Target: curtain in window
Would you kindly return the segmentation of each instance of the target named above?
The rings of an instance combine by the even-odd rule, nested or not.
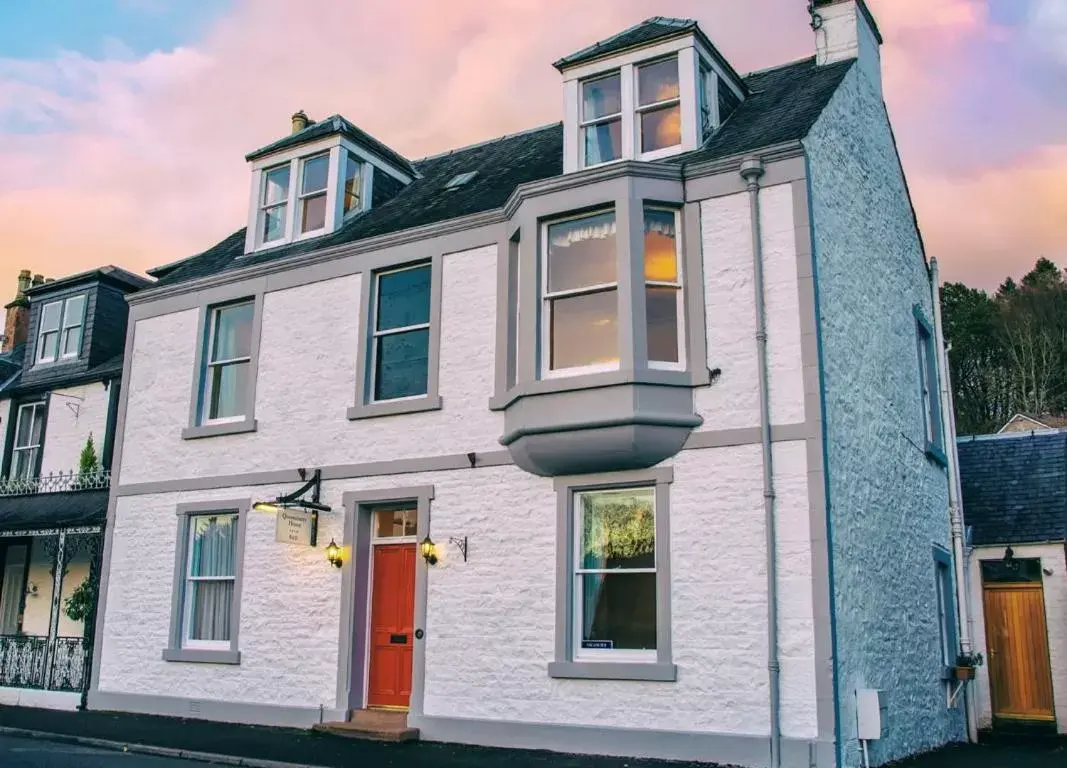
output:
[[[211,517],[195,519],[190,567],[190,593],[189,638],[196,640],[229,640],[231,636],[231,610],[233,597],[236,560],[236,517]]]

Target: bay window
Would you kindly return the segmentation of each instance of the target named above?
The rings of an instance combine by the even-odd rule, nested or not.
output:
[[[651,367],[670,368],[684,367],[685,362],[682,350],[683,309],[680,254],[677,236],[679,213],[672,209],[644,207],[644,265],[648,358]]]
[[[637,67],[637,111],[640,139],[640,153],[644,155],[677,146],[681,143],[681,112],[677,56]]]

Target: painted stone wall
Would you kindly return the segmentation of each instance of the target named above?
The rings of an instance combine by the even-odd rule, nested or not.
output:
[[[84,385],[54,390],[50,399],[41,469],[41,476],[46,477],[51,473],[68,473],[79,468],[80,455],[90,434],[92,434],[98,461],[101,457],[106,434],[109,397],[109,390],[100,381]]]
[[[1017,545],[1013,547],[1016,559],[1039,558],[1042,566],[1045,610],[1055,710],[1057,715],[1057,728],[1060,734],[1067,734],[1067,560],[1064,543],[1043,545]],[[970,560],[969,584],[974,631],[974,648],[986,658],[986,665],[979,669],[974,687],[978,710],[979,726],[983,728],[992,726],[992,711],[988,665],[990,657],[986,637],[981,571],[981,560],[1001,560],[1004,555],[1005,547],[982,547],[973,549]]]
[[[871,761],[876,765],[965,737],[962,710],[947,708],[946,687],[941,681],[933,544],[950,547],[946,472],[924,454],[924,428],[913,304],[932,319],[928,276],[884,106],[868,80],[854,66],[805,142],[809,157],[824,384],[827,463],[833,558],[839,724],[844,766],[857,766],[862,761],[856,731],[855,691],[859,688],[880,689],[887,712],[882,739],[871,744]]]

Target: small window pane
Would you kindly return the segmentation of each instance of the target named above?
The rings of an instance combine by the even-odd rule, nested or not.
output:
[[[548,229],[548,289],[550,293],[615,282],[617,271],[616,236],[616,221],[614,211],[551,225]]]
[[[346,214],[350,210],[360,209],[361,183],[361,164],[355,156],[349,153],[346,162],[343,210]]]
[[[417,330],[381,336],[377,338],[376,375],[374,385],[374,400],[386,400],[423,395],[428,391],[429,329]]]
[[[429,323],[430,313],[431,266],[426,266],[378,275],[378,284],[377,321],[376,326],[379,331]]]
[[[211,516],[203,515],[192,518],[191,547],[189,577],[233,577],[235,573],[236,551],[236,516],[230,515]]]
[[[383,509],[375,511],[375,536],[379,538],[415,536],[417,532],[417,510],[404,508],[405,509]]]
[[[79,353],[80,349],[82,334],[82,330],[81,325],[65,330],[65,338],[63,348],[63,356],[75,356]]]
[[[600,117],[621,113],[621,76],[617,73],[608,77],[582,83],[582,118],[584,122]]]
[[[39,444],[43,425],[44,406],[40,405],[21,408],[19,412],[15,447],[21,447]]]
[[[210,394],[208,419],[217,419],[230,418],[244,415],[245,398],[249,382],[250,362],[243,362],[212,366],[209,371],[210,381]]]
[[[654,286],[646,286],[647,343],[649,361],[679,363],[678,344],[678,311],[679,289],[670,287]]]
[[[283,204],[264,211],[263,220],[263,242],[269,242],[285,237],[285,233],[287,209],[287,205]]]
[[[58,330],[60,325],[62,302],[54,302],[44,306],[42,311],[41,328],[42,331],[49,331]]]
[[[582,648],[624,650],[656,650],[656,576],[655,572],[629,573],[624,572],[581,575],[582,601]]]
[[[189,584],[190,593],[189,640],[218,641],[229,641],[231,636],[231,623],[234,581],[194,581]]]
[[[14,479],[28,479],[33,478],[36,472],[36,462],[38,450],[36,447],[31,449],[19,450],[13,452],[13,465],[10,477]]]
[[[301,189],[302,195],[325,190],[327,186],[329,167],[329,155],[322,155],[305,161],[303,165],[303,173]]]
[[[324,193],[316,196],[302,199],[302,217],[301,232],[305,233],[318,230],[325,227],[326,219],[326,207],[327,197]]]
[[[580,494],[581,534],[581,567],[585,569],[655,568],[655,539],[654,488],[639,488],[621,491],[588,492]]]
[[[288,195],[289,185],[290,167],[287,165],[266,172],[263,203],[264,205],[268,205],[281,202],[287,199]]]
[[[57,354],[59,336],[58,332],[48,332],[41,337],[40,346],[39,359],[44,360],[51,360],[55,358]]]
[[[585,149],[585,165],[589,166],[619,159],[621,155],[621,120],[614,120],[589,126],[583,129]]]
[[[644,268],[646,280],[658,282],[678,282],[678,275],[676,232],[676,214],[672,211],[645,208],[644,214]]]
[[[615,363],[619,362],[617,318],[617,289],[611,289],[593,293],[551,300],[551,352],[550,367],[554,370],[590,365]]]
[[[211,361],[227,360],[250,357],[251,353],[251,336],[254,311],[254,304],[250,302],[221,308],[216,311],[215,331]]]
[[[71,327],[82,323],[85,306],[85,296],[78,296],[67,300],[65,306],[64,318],[63,323],[64,327]]]
[[[641,113],[641,139],[642,153],[649,152],[678,145],[681,141],[680,104],[669,107],[656,109]]]
[[[678,66],[676,57],[644,66],[638,68],[639,105],[644,106],[680,97],[679,96]]]

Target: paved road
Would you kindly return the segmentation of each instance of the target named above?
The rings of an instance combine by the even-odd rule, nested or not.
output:
[[[0,765],[4,768],[192,768],[206,765],[203,763],[131,754],[34,739],[16,738],[0,736]]]

